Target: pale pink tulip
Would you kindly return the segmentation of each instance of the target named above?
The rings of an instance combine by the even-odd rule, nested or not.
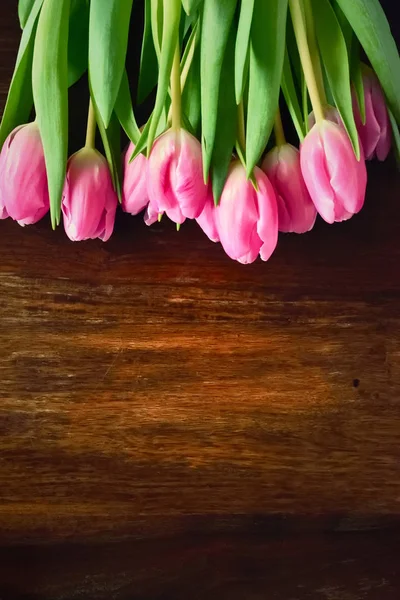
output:
[[[0,219],[10,217],[23,226],[35,223],[41,219],[49,210],[49,197],[45,161],[39,129],[36,123],[16,127],[5,141],[0,154]]]
[[[203,210],[200,215],[195,219],[201,228],[210,240],[214,242],[219,242],[219,235],[217,230],[216,219],[216,209],[212,193],[211,186],[210,186],[206,201]]]
[[[353,109],[357,128],[366,159],[370,160],[376,156],[379,161],[384,161],[388,156],[391,146],[391,129],[388,112],[384,96],[379,82],[373,71],[366,71],[363,75],[365,106],[365,124],[362,123],[359,107],[355,94],[353,92]]]
[[[263,261],[268,260],[276,247],[278,236],[278,213],[275,193],[269,179],[261,169],[255,167],[254,174],[258,189],[257,192],[251,181],[247,179],[245,170],[240,161],[236,160],[231,164],[227,179],[218,205],[215,212],[217,229],[221,243],[226,253],[233,259],[245,264],[254,262],[259,255]]]
[[[130,143],[124,155],[124,175],[122,195],[122,208],[125,212],[136,215],[146,208],[149,201],[147,190],[147,172],[148,160],[143,154],[139,154],[131,163],[130,159],[135,148],[134,144]]]
[[[319,214],[329,223],[346,220],[360,211],[364,203],[367,179],[365,161],[362,154],[359,162],[356,158],[349,138],[343,127],[329,120],[323,120],[322,122],[315,124],[302,143],[300,151],[301,168],[304,179],[312,200]]]
[[[151,152],[148,163],[148,183],[147,188],[150,201],[159,214],[165,212],[170,219],[180,224],[184,222],[186,218],[197,218],[203,210],[207,195],[207,187],[203,181],[201,145],[195,137],[183,129],[177,131],[170,129],[156,140]]]
[[[114,189],[107,161],[104,156],[94,149],[84,148],[69,158],[62,202],[62,208],[65,231],[72,241],[79,241],[89,239],[99,238],[103,241],[107,241],[110,237],[113,230],[118,199]]]
[[[278,209],[278,225],[279,231],[286,232],[304,233],[312,229],[316,219],[317,212],[306,187],[301,170],[300,161],[300,154],[297,148],[287,143],[272,149],[266,156],[262,164],[262,169],[268,177],[276,193]]]

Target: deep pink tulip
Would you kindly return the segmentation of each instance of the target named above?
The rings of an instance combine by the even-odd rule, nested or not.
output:
[[[144,221],[146,225],[150,226],[156,222],[158,221],[159,215],[158,210],[150,203],[148,203],[145,213],[144,217]]]
[[[200,215],[196,219],[197,222],[209,239],[214,242],[219,242],[219,235],[217,230],[216,219],[216,209],[212,193],[211,187],[210,185],[209,190],[204,207]]]
[[[303,141],[300,151],[301,168],[306,185],[317,210],[324,220],[330,223],[347,220],[361,209],[364,203],[367,179],[365,163],[363,156],[357,161],[348,135],[342,126],[328,120],[324,120],[314,125]]]
[[[99,238],[103,241],[107,241],[110,237],[113,230],[118,199],[114,189],[107,161],[104,156],[94,149],[84,148],[72,156],[68,162],[66,179],[62,201],[62,208],[65,230],[69,238],[73,241],[79,241],[89,239]]]
[[[231,165],[219,204],[215,212],[217,229],[221,243],[226,253],[233,259],[245,264],[254,262],[259,255],[264,262],[270,257],[276,247],[278,236],[278,213],[275,193],[269,179],[261,169],[255,167],[254,174],[258,188],[257,192],[252,183],[247,179],[245,170],[240,161],[236,160]]]
[[[157,139],[152,149],[148,163],[148,183],[147,188],[150,201],[159,214],[165,212],[170,219],[180,224],[184,222],[186,218],[197,218],[203,210],[207,195],[207,187],[203,181],[201,145],[197,139],[184,129],[177,131],[170,129]]]
[[[49,197],[45,161],[39,129],[36,123],[16,127],[5,141],[0,154],[0,219],[10,217],[23,226],[35,223],[41,219],[49,210]]]
[[[300,154],[297,148],[287,143],[272,149],[266,156],[262,164],[262,169],[267,175],[275,190],[278,208],[278,225],[279,231],[286,232],[304,233],[312,229],[316,219],[317,212],[306,187],[301,170],[300,161]]]
[[[122,209],[126,212],[135,215],[145,209],[149,201],[147,190],[147,172],[148,160],[143,154],[139,154],[132,162],[129,162],[135,147],[133,143],[130,143],[124,155],[124,175],[122,195]]]
[[[383,161],[387,158],[391,147],[391,127],[387,108],[384,96],[379,81],[376,76],[371,70],[363,73],[366,119],[363,125],[357,100],[353,92],[353,109],[357,128],[366,159],[369,160],[376,156],[378,160]]]

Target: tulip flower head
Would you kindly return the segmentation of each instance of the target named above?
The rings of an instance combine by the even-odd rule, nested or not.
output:
[[[262,164],[262,169],[268,177],[276,193],[278,212],[278,225],[279,231],[286,232],[304,233],[312,229],[316,219],[317,212],[306,187],[301,170],[299,152],[292,144],[285,143],[274,148],[267,154]]]
[[[215,212],[217,231],[222,245],[226,253],[233,259],[245,264],[254,262],[259,255],[264,262],[270,257],[276,247],[278,235],[278,211],[275,193],[267,176],[258,168],[253,169],[258,191],[254,187],[252,182],[247,179],[245,169],[240,162],[236,160],[231,164],[227,179],[220,200]]]
[[[197,218],[203,210],[207,195],[207,187],[204,183],[203,178],[201,145],[196,138],[184,129],[170,129],[159,137],[155,142],[148,160],[148,193],[150,201],[157,212],[161,213],[165,212],[169,218],[179,224],[183,223],[186,218]]]
[[[0,154],[0,218],[3,219],[9,216],[23,226],[35,223],[41,219],[49,210],[49,198],[45,160],[38,125],[34,122],[29,124],[20,126],[13,130],[5,141]]]
[[[363,76],[365,105],[365,124],[363,124],[357,100],[353,92],[353,109],[357,128],[366,159],[369,160],[376,156],[379,161],[384,161],[388,156],[391,146],[391,127],[387,108],[383,92],[376,76],[371,69],[364,72]]]
[[[360,161],[356,158],[349,138],[343,126],[326,119],[315,124],[305,138],[300,148],[300,157],[302,174],[312,200],[318,212],[324,220],[330,223],[347,220],[361,209],[364,203],[367,179],[365,163],[362,151]]]
[[[77,241],[98,238],[106,242],[110,237],[113,230],[117,205],[118,201],[107,162],[104,156],[92,148],[86,147],[73,155],[68,162],[66,179],[62,201],[62,208],[65,231],[72,241]]]
[[[147,173],[148,159],[142,154],[138,154],[132,162],[129,162],[135,147],[132,141],[125,152],[124,161],[124,177],[122,195],[122,209],[126,212],[135,215],[145,209],[149,201],[147,191]]]

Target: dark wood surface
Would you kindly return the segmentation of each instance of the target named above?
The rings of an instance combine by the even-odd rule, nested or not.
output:
[[[393,164],[371,165],[368,197],[364,211],[350,222],[330,227],[322,223],[305,236],[283,236],[271,261],[246,267],[232,262],[192,224],[185,224],[178,235],[167,221],[147,229],[140,219],[120,215],[112,241],[72,244],[60,229],[53,233],[47,222],[24,229],[7,219],[0,224],[0,599],[176,599],[393,600],[400,597],[400,310],[399,177]],[[6,2],[0,9],[0,107],[4,102],[18,41],[17,11]]]

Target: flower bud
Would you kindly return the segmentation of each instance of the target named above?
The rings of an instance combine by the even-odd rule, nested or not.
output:
[[[9,216],[21,225],[27,225],[35,223],[41,219],[49,210],[49,197],[44,153],[38,125],[34,122],[29,124],[17,127],[6,139],[0,154],[0,218],[3,219]]]
[[[135,148],[134,144],[130,143],[124,155],[124,176],[122,194],[122,208],[125,212],[136,215],[146,208],[149,201],[147,191],[147,175],[148,159],[142,154],[138,154],[132,162],[129,161]]]
[[[388,156],[391,146],[391,129],[389,117],[383,92],[376,76],[371,69],[363,74],[365,105],[365,124],[362,123],[359,107],[354,92],[353,95],[353,109],[357,128],[366,159],[369,160],[376,156],[379,161],[384,161]]]
[[[204,183],[202,169],[202,155],[201,146],[197,139],[184,129],[177,131],[170,129],[159,137],[155,142],[148,161],[148,183],[147,188],[150,201],[157,212],[161,213],[165,212],[169,218],[179,224],[183,223],[186,218],[196,219],[203,210],[207,195],[207,187]]]
[[[365,163],[362,151],[359,162],[355,155],[349,138],[343,127],[327,119],[315,124],[305,138],[301,146],[300,153],[301,168],[304,179],[312,200],[318,212],[324,220],[330,223],[347,220],[361,209],[364,203],[367,179]]]
[[[113,230],[118,199],[114,189],[107,161],[97,150],[90,148],[83,148],[72,156],[68,161],[67,172],[62,201],[62,208],[65,231],[72,241],[79,241],[89,239],[99,238],[103,241],[107,241],[110,237]]]
[[[276,247],[278,236],[278,213],[275,193],[269,179],[261,169],[255,167],[254,172],[257,190],[246,176],[246,172],[240,161],[236,160],[231,164],[227,179],[218,205],[215,212],[217,230],[222,245],[226,253],[233,259],[245,264],[254,262],[259,255],[264,262],[270,257]]]
[[[286,143],[272,149],[266,156],[262,164],[262,169],[268,177],[276,193],[278,212],[278,225],[279,231],[286,232],[304,233],[312,229],[316,219],[317,212],[306,187],[301,170],[300,161],[300,152],[290,144]]]

